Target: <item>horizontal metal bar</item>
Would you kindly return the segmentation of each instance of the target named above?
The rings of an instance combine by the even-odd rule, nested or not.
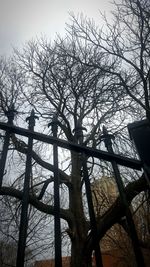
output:
[[[83,146],[70,142],[60,139],[50,136],[37,132],[33,132],[29,130],[20,127],[8,125],[9,124],[0,122],[0,129],[7,131],[11,131],[12,133],[16,133],[16,134],[28,137],[30,136],[35,139],[46,143],[51,144],[57,143],[58,146],[69,150],[73,150],[82,153],[84,152],[87,156],[89,156],[104,160],[111,162],[112,161],[116,161],[117,164],[131,168],[138,170],[141,170],[142,166],[142,165],[141,161],[134,159],[132,159],[118,155],[111,153],[106,152],[101,150],[95,149],[88,147]]]

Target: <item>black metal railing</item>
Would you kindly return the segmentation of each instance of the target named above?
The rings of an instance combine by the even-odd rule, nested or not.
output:
[[[28,141],[26,161],[25,174],[23,190],[20,224],[19,232],[18,251],[17,256],[16,267],[24,267],[25,252],[27,232],[28,222],[29,189],[30,178],[32,165],[32,156],[33,140],[38,140],[53,145],[54,182],[54,211],[55,255],[55,267],[62,267],[61,242],[61,228],[60,217],[59,182],[58,159],[58,146],[69,150],[73,150],[82,154],[83,173],[83,177],[85,184],[91,227],[91,231],[95,241],[95,248],[94,246],[97,267],[103,267],[102,259],[97,232],[97,228],[96,221],[92,199],[92,196],[88,171],[87,164],[87,158],[90,156],[111,162],[120,196],[125,209],[125,213],[129,231],[132,242],[136,260],[138,267],[144,267],[144,260],[141,252],[135,227],[126,197],[123,183],[119,171],[118,164],[124,166],[139,170],[142,168],[142,163],[138,160],[128,158],[115,154],[112,147],[111,136],[104,127],[103,139],[108,152],[83,146],[70,142],[65,141],[57,138],[58,122],[55,115],[53,121],[48,125],[52,127],[53,136],[48,136],[34,131],[35,119],[37,118],[32,110],[30,117],[27,118],[29,125],[28,129],[21,128],[13,125],[14,112],[13,107],[7,115],[9,121],[5,123],[0,122],[0,129],[4,130],[5,132],[3,148],[0,161],[0,187],[2,186],[6,161],[9,145],[9,141],[12,133],[28,137]]]

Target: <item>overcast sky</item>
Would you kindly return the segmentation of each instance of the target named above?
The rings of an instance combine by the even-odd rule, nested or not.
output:
[[[103,12],[105,11],[109,13],[109,12],[112,7],[109,0],[0,0],[0,54],[10,54],[12,46],[17,47],[21,47],[24,42],[42,34],[46,35],[49,38],[54,39],[56,32],[63,35],[65,31],[65,22],[69,22],[69,12],[72,11],[77,14],[82,12],[89,17],[95,19],[98,23],[99,17],[99,10]]]

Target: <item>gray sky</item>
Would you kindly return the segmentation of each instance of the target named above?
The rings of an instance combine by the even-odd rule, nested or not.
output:
[[[56,31],[62,35],[64,34],[65,22],[69,22],[69,16],[68,12],[72,11],[76,14],[83,12],[86,15],[91,18],[94,18],[97,22],[100,20],[99,15],[99,10],[108,12],[112,7],[108,0],[0,0],[0,54],[10,54],[12,46],[17,47],[21,47],[24,42],[29,40],[37,36],[40,37],[42,33],[49,38],[54,39]]]

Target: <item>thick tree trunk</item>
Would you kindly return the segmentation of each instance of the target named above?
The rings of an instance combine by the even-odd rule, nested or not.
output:
[[[71,178],[72,182],[72,186],[70,190],[70,210],[72,211],[74,218],[74,224],[73,229],[71,229],[72,233],[71,242],[72,242],[71,255],[71,267],[81,267],[85,266],[83,262],[83,249],[87,235],[88,230],[87,225],[87,223],[84,212],[83,207],[81,177],[81,170],[82,164],[80,155],[74,152],[72,152],[72,173]]]
[[[76,235],[74,239],[75,240],[72,240],[71,258],[71,267],[83,267],[83,266],[85,267],[86,266],[84,262],[83,252],[84,240],[80,240],[82,239],[80,237]]]

